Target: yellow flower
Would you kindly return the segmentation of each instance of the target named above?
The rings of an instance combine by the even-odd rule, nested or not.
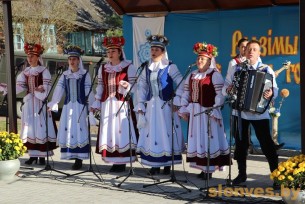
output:
[[[295,175],[299,173],[300,172],[299,169],[295,169],[293,172],[293,175]]]
[[[285,176],[284,175],[280,175],[278,178],[279,182],[280,181],[285,179]]]
[[[277,170],[279,169],[275,169],[272,173],[271,175],[275,178],[276,178],[280,175],[280,171]]]
[[[273,171],[270,175],[270,179],[279,184],[279,185],[283,185],[286,188],[291,188],[305,190],[305,154],[301,154],[296,156],[288,158],[286,161],[279,163],[278,168]]]
[[[305,162],[300,162],[302,163],[299,163],[298,167],[303,168],[301,167],[305,167]]]
[[[278,170],[281,172],[285,171],[285,167],[281,166],[278,166]]]
[[[289,165],[289,160],[285,161],[287,162],[283,162],[283,166],[286,167],[290,166]]]
[[[23,156],[26,150],[26,148],[20,139],[20,138],[19,134],[5,132],[5,131],[0,132],[0,161],[7,160],[17,159],[18,157]]]
[[[291,176],[286,177],[291,181],[293,181],[295,179]]]

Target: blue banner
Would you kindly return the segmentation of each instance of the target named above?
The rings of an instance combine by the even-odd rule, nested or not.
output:
[[[281,115],[279,118],[279,142],[285,142],[285,148],[300,150],[301,146],[300,101],[300,65],[299,42],[299,6],[276,6],[278,7],[225,11],[221,11],[205,13],[187,14],[168,14],[165,19],[165,34],[168,38],[170,42],[167,48],[169,57],[179,68],[182,74],[185,72],[188,66],[196,61],[196,55],[192,52],[193,45],[197,42],[207,42],[218,46],[219,55],[216,59],[218,68],[220,68],[223,76],[225,77],[227,70],[229,60],[237,54],[236,46],[239,39],[243,37],[259,40],[262,44],[261,56],[263,63],[270,65],[275,71],[280,69],[285,61],[291,61],[291,67],[287,70],[283,70],[277,78],[279,92],[284,88],[289,90],[290,94],[284,101],[281,108]],[[128,59],[132,59],[132,16],[124,16],[124,35],[126,39],[125,51]],[[229,107],[223,108],[223,114],[225,118],[225,127],[227,135],[229,136]],[[281,99],[280,94],[275,103],[275,107],[278,108]],[[252,141],[257,145],[258,143],[252,130]]]

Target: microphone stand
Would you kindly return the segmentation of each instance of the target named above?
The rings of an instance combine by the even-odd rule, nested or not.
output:
[[[232,102],[233,104],[235,100],[236,99],[232,98],[226,101],[221,105],[216,106],[211,108],[209,108],[201,112],[194,114],[194,117],[198,116],[204,113],[207,114],[208,118],[208,123],[207,125],[208,129],[207,134],[208,132],[208,148],[207,155],[208,153],[207,162],[207,171],[209,174],[210,164],[210,147],[211,135],[211,122],[210,124],[212,110],[221,107],[227,103],[231,104],[230,112],[232,113]],[[247,186],[241,185],[234,185],[232,184],[231,175],[231,164],[232,166],[231,157],[231,146],[233,133],[232,132],[232,115],[231,113],[230,124],[231,127],[230,132],[230,137],[229,156],[229,179],[226,180],[226,184],[221,186],[235,187],[234,186],[246,187]],[[200,191],[204,190],[205,194],[204,198],[207,199],[214,200],[223,201],[231,203],[229,200],[219,197],[214,197],[216,196],[211,197],[209,194],[209,190],[212,186],[209,185],[209,180],[210,180],[209,176],[207,176],[207,180],[205,182],[205,188],[201,188],[199,189]],[[236,197],[237,196],[231,195],[230,198]],[[214,188],[218,188],[218,186],[214,186]],[[238,198],[242,197],[239,194]],[[223,193],[220,194],[223,195]]]
[[[55,169],[49,164],[49,150],[48,131],[48,114],[52,114],[50,113],[48,113],[47,106],[48,98],[52,91],[54,87],[55,83],[60,75],[62,74],[62,68],[58,68],[60,69],[57,69],[57,75],[53,84],[51,87],[51,88],[44,100],[43,99],[42,105],[38,113],[39,116],[45,106],[45,113],[46,113],[45,117],[46,135],[46,144],[47,160],[45,168],[36,172],[35,174],[36,174],[43,171],[54,171],[58,173],[60,173],[66,175],[70,175],[68,174],[63,172]]]
[[[137,175],[134,170],[134,168],[132,164],[132,145],[131,147],[132,140],[132,136],[130,123],[131,115],[130,105],[128,103],[127,105],[127,116],[129,128],[129,142],[130,160],[130,168],[129,172],[126,176],[117,186],[119,187],[131,176],[135,176],[135,175],[140,177],[153,179],[154,180],[159,180],[157,179],[148,177],[141,175]],[[130,89],[124,97],[124,100],[117,112],[116,114],[116,118],[126,101],[132,102],[129,100],[133,100],[131,98],[131,92],[138,79],[145,68],[146,64],[147,66],[148,61],[147,61],[143,63],[138,69],[142,68],[139,73],[135,81],[130,88]],[[116,179],[123,177],[124,176],[117,176]]]
[[[176,178],[174,168],[174,112],[173,107],[174,107],[173,103],[173,99],[175,95],[176,90],[178,89],[180,85],[189,73],[194,65],[197,65],[195,64],[191,64],[183,76],[181,80],[177,85],[172,94],[171,98],[167,101],[165,101],[161,108],[163,109],[166,104],[170,101],[171,101],[171,116],[172,134],[171,147],[172,149],[171,154],[172,152],[171,174],[170,179],[160,182],[152,184],[144,185],[143,184],[143,188],[169,182],[175,183],[179,185],[183,188],[189,192],[191,192],[191,190],[187,188],[182,184],[180,182],[188,183],[186,182],[188,181],[178,181]]]
[[[208,136],[208,141],[207,148],[208,146],[207,155],[207,173],[209,173],[210,167],[210,152],[211,128],[211,112],[215,109],[222,107],[226,102],[224,104],[209,108],[201,112],[194,114],[194,117],[196,117],[204,113],[208,116],[207,132]],[[206,181],[205,179],[205,188],[201,188],[199,189],[200,191],[205,190],[206,194],[205,195],[206,198],[209,198],[209,191],[210,187],[209,185],[209,181],[210,179],[208,174]]]
[[[89,104],[88,100],[90,95],[91,94],[94,83],[95,80],[98,75],[98,70],[101,64],[104,59],[103,56],[98,63],[96,65],[94,69],[95,69],[95,75],[91,83],[90,89],[89,92],[85,98],[85,104],[84,104],[81,112],[79,116],[78,121],[79,123],[82,114],[86,106],[87,110],[87,115],[88,135],[88,139],[90,148],[89,155],[89,168],[86,170],[78,173],[67,175],[67,177],[79,175],[87,172],[91,172],[98,178],[100,182],[104,181],[104,179],[99,177],[95,171],[93,170],[92,163],[92,153],[91,140],[90,129],[89,112]]]

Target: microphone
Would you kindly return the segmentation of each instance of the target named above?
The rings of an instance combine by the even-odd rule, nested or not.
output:
[[[241,64],[246,65],[250,64],[250,60],[249,59],[245,59],[242,63],[241,61]]]
[[[141,66],[137,68],[136,75],[139,76],[140,76],[140,75],[145,68],[146,65],[148,65],[149,61],[146,61],[144,62],[140,65]]]
[[[149,62],[150,61],[146,61],[142,63],[140,67],[142,67],[146,66]]]
[[[64,66],[62,65],[56,68],[56,73],[59,75],[61,75],[63,71]]]
[[[16,65],[15,69],[18,70],[20,70],[20,67],[24,65],[24,64],[28,61],[24,60],[23,61]]]
[[[96,64],[94,68],[94,76],[97,76],[98,75],[98,71],[102,62],[103,62],[104,58],[102,57]]]
[[[227,97],[227,101],[229,101],[233,102],[237,100],[237,95],[235,94],[231,95],[229,95],[228,99]]]
[[[104,58],[105,57],[101,57],[101,58],[97,63],[97,64],[101,64],[103,62]]]
[[[251,60],[248,59],[244,60],[244,61],[240,63],[240,65],[243,70],[247,70],[248,68],[249,63],[250,65],[250,61]]]
[[[188,66],[191,67],[196,66],[198,64],[196,62],[190,65]]]

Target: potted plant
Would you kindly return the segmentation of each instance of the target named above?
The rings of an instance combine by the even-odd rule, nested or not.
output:
[[[301,203],[305,202],[305,155],[301,154],[293,157],[291,157],[286,161],[279,163],[278,168],[273,171],[270,175],[270,178],[277,184],[281,186],[281,191],[283,199],[288,203]]]
[[[21,156],[23,156],[27,149],[22,142],[20,138],[19,134],[4,132],[6,131],[1,131],[0,134],[0,180],[9,180],[14,178],[14,176],[19,169],[20,167],[20,162],[18,158]]]

